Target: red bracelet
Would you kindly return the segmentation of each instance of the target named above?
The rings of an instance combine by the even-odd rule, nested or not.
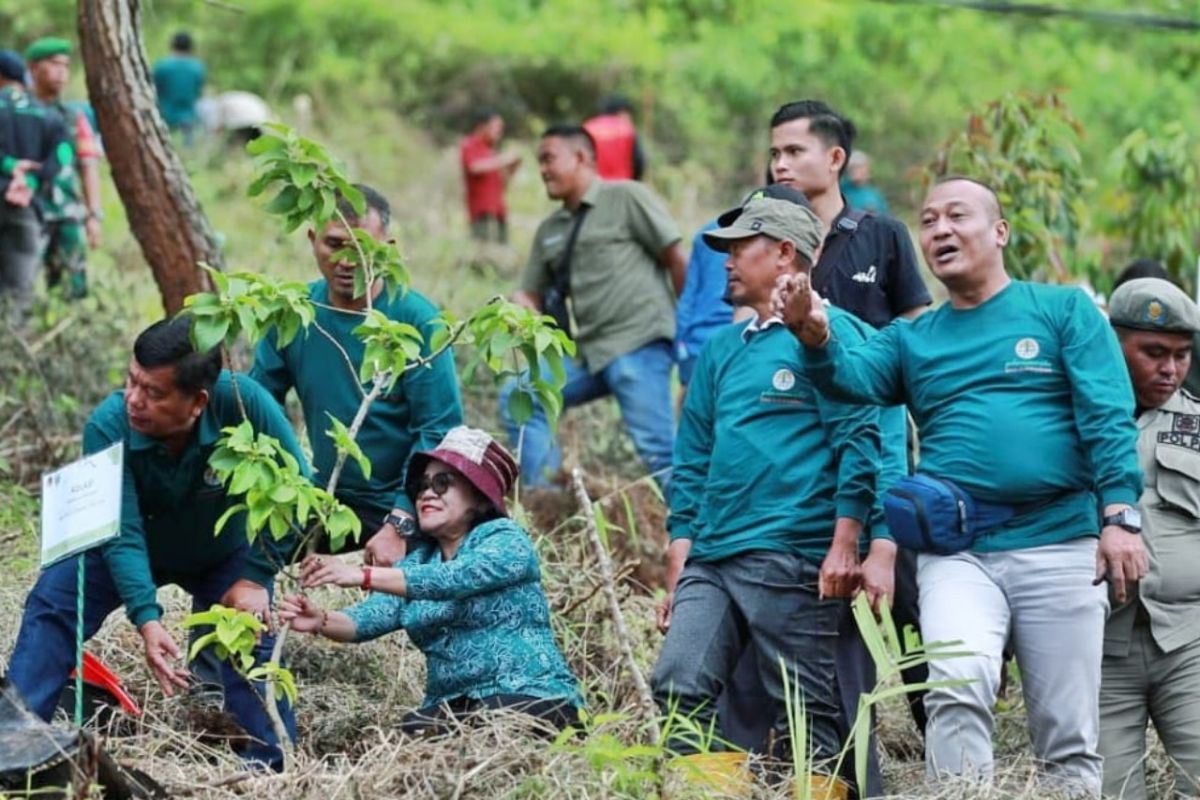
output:
[[[371,591],[371,567],[364,566],[362,569],[363,573],[363,578],[361,586],[362,590]]]

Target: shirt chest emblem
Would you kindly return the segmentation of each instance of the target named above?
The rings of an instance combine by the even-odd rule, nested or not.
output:
[[[1026,337],[1019,340],[1015,346],[1014,351],[1018,358],[1025,360],[1031,360],[1037,357],[1040,352],[1040,347],[1038,343],[1035,339]]]
[[[860,283],[872,284],[876,283],[877,277],[877,269],[875,265],[871,265],[867,270],[854,273],[851,277],[853,281]]]
[[[1051,360],[1044,355],[1040,344],[1034,337],[1022,337],[1015,342],[1012,352],[1016,357],[1004,363],[1004,372],[1009,373],[1035,373],[1048,374],[1057,372]]]
[[[206,487],[214,488],[222,486],[220,479],[213,468],[208,467],[203,474],[203,482]]]
[[[778,391],[789,391],[795,386],[796,380],[795,374],[790,370],[786,368],[781,368],[775,372],[772,378],[772,387]]]

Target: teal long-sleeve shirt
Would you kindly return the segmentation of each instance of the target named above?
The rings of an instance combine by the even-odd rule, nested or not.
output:
[[[371,406],[356,441],[373,466],[368,479],[353,459],[347,460],[336,491],[337,498],[357,509],[382,515],[394,507],[413,512],[413,506],[405,491],[405,477],[411,452],[433,449],[450,429],[463,423],[462,405],[453,357],[449,349],[426,366],[410,370]],[[259,343],[251,373],[282,405],[289,389],[295,388],[302,408],[313,456],[313,467],[320,481],[327,481],[337,458],[336,447],[326,432],[331,426],[328,414],[349,427],[362,401],[357,371],[366,348],[352,332],[362,321],[362,315],[329,309],[327,283],[322,279],[310,284],[310,296],[318,305],[316,323],[337,340],[355,366],[353,374],[342,354],[323,333],[312,326],[280,350],[272,333]],[[392,320],[415,326],[426,340],[422,355],[429,355],[428,339],[439,328],[431,323],[439,316],[436,307],[418,292],[409,291],[389,299],[385,293],[378,296],[374,307]]]
[[[198,575],[225,560],[246,544],[244,511],[230,519],[219,536],[214,536],[215,522],[239,498],[228,496],[207,465],[222,428],[242,423],[229,372],[223,371],[182,452],[174,457],[162,443],[129,427],[122,389],[111,394],[92,413],[83,432],[83,453],[92,454],[121,441],[125,445],[120,534],[102,547],[102,554],[132,623],[137,626],[162,617],[155,587],[177,576]],[[240,375],[238,383],[247,416],[256,431],[275,437],[299,462],[304,475],[308,475],[307,462],[289,423],[274,400],[257,383]],[[280,565],[287,562],[296,543],[293,536],[275,542],[270,535],[260,535],[252,547],[241,576],[267,587]]]
[[[1141,489],[1133,414],[1134,398],[1124,360],[1113,331],[1085,294],[1077,289],[1015,281],[978,307],[956,310],[949,302],[912,322],[896,321],[865,344],[845,341],[835,328],[825,348],[802,348],[807,372],[822,390],[841,400],[881,404],[907,403],[919,429],[921,445],[920,472],[955,480],[978,499],[998,504],[1043,504],[1016,517],[975,544],[975,551],[1008,550],[1052,544],[1098,532],[1097,494],[1101,504],[1137,502]]]
[[[880,408],[836,402],[819,393],[805,375],[796,338],[778,322],[753,331],[749,322],[720,329],[704,346],[687,392],[676,441],[668,523],[670,539],[691,539],[690,560],[714,561],[754,549],[796,553],[820,564],[828,550],[837,517],[847,517],[869,524],[881,465]],[[847,313],[830,308],[832,325],[848,340],[861,341],[867,336],[866,326]],[[903,441],[903,411],[890,409],[889,429]],[[870,526],[872,535],[885,535],[882,527]],[[893,454],[902,454],[902,445],[890,449]]]
[[[508,518],[483,522],[467,534],[453,560],[444,561],[436,542],[424,541],[396,566],[404,571],[408,597],[373,592],[365,601],[343,610],[355,625],[355,641],[369,640],[402,628],[426,657],[427,666],[425,707],[462,697],[479,699],[500,694],[517,694],[546,699],[562,699],[575,706],[584,705],[577,683],[555,641],[547,601],[543,591],[537,554],[525,530]]]

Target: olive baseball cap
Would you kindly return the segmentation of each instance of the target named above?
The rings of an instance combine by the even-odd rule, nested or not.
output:
[[[1180,289],[1170,282],[1159,278],[1142,278],[1126,282],[1114,291],[1109,304],[1109,319],[1112,326],[1132,329],[1168,333],[1191,334],[1200,332],[1200,308]]]
[[[731,212],[722,215],[717,220],[723,227],[703,233],[706,244],[719,252],[728,252],[731,242],[763,235],[782,241],[791,241],[801,255],[811,262],[824,239],[823,225],[806,203],[802,205],[794,201],[755,192],[737,211],[736,215],[729,219]]]

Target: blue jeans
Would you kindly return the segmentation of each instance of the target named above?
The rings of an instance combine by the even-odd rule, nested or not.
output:
[[[668,484],[674,443],[674,422],[670,389],[670,377],[673,361],[670,342],[663,340],[650,343],[617,358],[596,374],[590,373],[581,361],[568,359],[565,363],[566,379],[563,389],[563,410],[612,394],[616,398],[627,430],[640,457],[664,491]],[[561,467],[561,450],[550,428],[543,409],[535,400],[533,417],[525,424],[523,438],[508,409],[508,399],[521,383],[515,378],[504,385],[500,395],[500,411],[513,448],[520,444],[520,461],[522,480],[530,487],[545,487]]]
[[[26,601],[18,638],[11,657],[8,677],[34,712],[49,722],[75,662],[77,557],[54,564],[42,572]],[[255,741],[241,753],[244,759],[281,769],[282,756],[262,699],[266,690],[260,682],[252,686],[227,663],[220,662],[225,708]],[[122,601],[101,553],[96,549],[85,552],[84,638],[89,640]],[[242,550],[202,573],[187,575],[154,575],[158,585],[175,583],[193,596],[193,610],[207,610],[239,578],[247,550]],[[281,700],[278,708],[291,737],[295,739],[295,722],[291,707]],[[254,654],[260,663],[268,659],[273,645],[273,637],[264,635]]]
[[[835,757],[841,748],[839,729],[840,712],[835,655],[840,623],[846,601],[818,598],[819,565],[797,555],[767,551],[750,551],[715,562],[687,562],[674,595],[671,624],[652,675],[653,693],[663,715],[673,712],[689,717],[703,730],[712,728],[717,738],[710,749],[723,750],[728,739],[716,702],[748,650],[756,652],[757,683],[762,703],[757,713],[768,721],[773,757],[787,758],[790,746],[785,696],[779,659],[783,658],[803,700],[807,717],[807,742],[817,763]],[[688,731],[682,729],[670,736],[666,747],[678,754],[695,753],[699,745]]]

